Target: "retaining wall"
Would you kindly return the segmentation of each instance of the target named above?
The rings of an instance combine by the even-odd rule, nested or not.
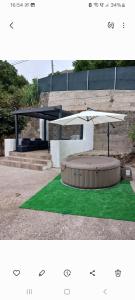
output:
[[[67,111],[71,111],[75,113],[80,111],[85,110],[89,107],[96,110],[112,112],[123,113],[127,113],[127,120],[124,122],[119,122],[114,124],[115,128],[110,127],[110,133],[111,131],[110,140],[110,149],[115,151],[116,150],[123,152],[130,151],[132,147],[131,142],[128,137],[128,133],[130,128],[135,122],[135,90],[121,90],[117,91],[109,90],[98,90],[96,91],[66,91],[58,92],[42,93],[40,98],[41,102],[41,105],[46,105],[51,106],[58,105],[62,105],[63,109]],[[104,124],[95,126],[94,143],[94,149],[100,149],[107,150],[107,128],[106,124]],[[76,133],[77,134],[79,130],[78,128],[74,129],[70,126],[63,128],[63,134],[69,136]],[[51,136],[53,131],[54,140],[58,133],[56,127],[55,130],[51,124],[50,131]]]

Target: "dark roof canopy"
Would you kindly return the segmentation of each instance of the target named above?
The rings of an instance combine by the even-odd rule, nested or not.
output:
[[[13,115],[28,116],[28,117],[44,119],[52,121],[51,120],[59,119],[58,118],[67,116],[70,114],[67,112],[62,110],[62,106],[60,104],[59,106],[43,107],[34,108],[26,109],[17,110],[13,112]]]

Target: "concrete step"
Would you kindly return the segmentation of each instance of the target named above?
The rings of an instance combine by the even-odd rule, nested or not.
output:
[[[5,159],[0,159],[0,165],[2,165],[12,167],[23,168],[25,169],[38,170],[42,171],[46,169],[51,168],[51,161],[49,161],[47,165],[28,162],[24,162],[12,160],[7,159],[3,158]]]
[[[7,160],[14,161],[25,162],[37,164],[42,164],[47,165],[50,160],[45,159],[41,159],[29,157],[17,156],[10,156],[6,157]]]
[[[26,157],[38,159],[45,159],[50,160],[51,158],[51,154],[46,151],[42,150],[44,151],[38,151],[22,152],[15,152],[17,151],[10,152],[10,156],[21,157]]]

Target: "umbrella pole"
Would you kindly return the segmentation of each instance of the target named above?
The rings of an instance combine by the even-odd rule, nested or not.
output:
[[[108,158],[110,155],[110,145],[109,141],[110,137],[110,125],[109,127],[110,124],[108,122],[108,129],[107,133],[108,139]]]

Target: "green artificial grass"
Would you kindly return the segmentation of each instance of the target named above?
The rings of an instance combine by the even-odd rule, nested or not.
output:
[[[135,221],[135,194],[132,189],[130,183],[127,181],[122,181],[118,184],[112,187],[104,189],[96,190],[84,190],[76,189],[63,185],[60,180],[60,176],[57,176],[55,179],[33,196],[27,201],[21,205],[21,208],[43,211],[53,212],[57,213],[75,215],[85,216],[89,217],[106,218],[120,220]]]

